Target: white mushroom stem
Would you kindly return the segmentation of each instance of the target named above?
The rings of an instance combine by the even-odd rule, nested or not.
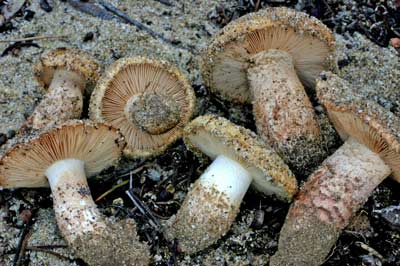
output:
[[[248,78],[253,100],[253,108],[258,131],[261,136],[275,146],[278,150],[285,149],[289,149],[285,154],[291,154],[290,148],[294,145],[287,142],[299,139],[303,140],[316,141],[320,140],[320,131],[312,105],[305,91],[303,86],[296,73],[291,55],[283,51],[277,50],[270,50],[254,55],[252,59],[253,65],[248,70]]]
[[[180,252],[193,253],[203,249],[209,246],[226,234],[236,217],[239,210],[240,204],[252,180],[250,173],[237,162],[224,156],[219,155],[195,183],[185,199],[180,209],[170,225],[170,230],[168,230],[169,238],[178,238]]]
[[[334,154],[324,161],[322,165],[312,174],[290,209],[280,235],[278,251],[271,260],[270,265],[299,265],[316,266],[322,264],[343,229],[347,226],[354,215],[368,198],[372,192],[391,172],[390,167],[375,153],[351,137]]]
[[[55,70],[55,72],[47,93],[44,98],[35,109],[28,120],[31,121],[32,127],[36,129],[53,126],[56,123],[61,123],[73,119],[80,118],[83,107],[83,95],[82,93],[86,85],[85,79],[80,75],[74,72],[62,69]]]
[[[209,190],[215,190],[220,193],[225,195],[229,200],[231,204],[236,205],[240,205],[240,204],[252,181],[252,178],[249,172],[239,163],[229,158],[222,155],[219,155],[199,178],[199,183],[204,189]]]
[[[89,232],[93,232],[106,227],[102,216],[96,206],[91,196],[85,173],[84,162],[76,159],[65,159],[54,163],[47,169],[46,173],[52,192],[54,209],[58,226],[63,235],[71,244],[77,237]]]

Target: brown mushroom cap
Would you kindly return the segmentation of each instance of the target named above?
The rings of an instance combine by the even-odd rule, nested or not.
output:
[[[43,87],[47,89],[52,81],[55,70],[60,69],[64,69],[75,72],[79,74],[90,84],[95,84],[100,74],[100,66],[92,56],[87,53],[77,49],[62,48],[58,48],[53,50],[48,53],[41,56],[40,62],[35,65],[34,70],[34,74],[39,84]]]
[[[195,152],[201,152],[214,159],[219,155],[223,155],[238,162],[250,172],[253,178],[252,185],[258,190],[266,194],[276,194],[280,199],[291,200],[294,195],[297,191],[297,182],[295,177],[280,157],[270,148],[255,134],[249,130],[231,123],[229,120],[212,115],[198,117],[185,126],[184,138],[185,142],[189,148]]]
[[[123,138],[116,129],[101,123],[95,123],[88,121],[81,121],[75,120],[62,125],[40,134],[34,134],[29,137],[24,138],[24,141],[9,148],[0,160],[0,187],[44,187],[48,186],[48,182],[45,176],[46,169],[58,160],[68,159],[72,158],[82,160],[85,164],[86,175],[91,176],[97,174],[102,170],[117,163],[120,157],[125,144]]]
[[[318,20],[304,13],[283,7],[278,8],[270,8],[246,15],[227,25],[217,37],[212,41],[203,57],[202,72],[203,79],[208,87],[225,98],[239,102],[251,102],[251,97],[247,77],[247,70],[251,65],[250,59],[254,54],[272,49],[283,50],[292,56],[295,68],[302,83],[308,87],[314,87],[315,79],[321,71],[333,65],[330,60],[334,51],[334,36],[328,28]]]
[[[357,94],[351,87],[349,83],[336,75],[328,72],[323,72],[317,82],[317,95],[321,103],[327,111],[329,117],[342,139],[346,139],[350,136],[354,138],[359,142],[367,146],[371,150],[379,155],[386,164],[391,167],[393,177],[400,183],[400,119],[392,113],[374,102],[366,100]]]
[[[174,67],[163,61],[157,61],[141,57],[134,58],[124,58],[117,61],[112,65],[100,80],[92,95],[90,107],[90,116],[93,120],[105,122],[121,130],[127,142],[127,146],[124,151],[125,155],[132,157],[145,157],[155,155],[160,153],[164,150],[181,135],[183,127],[189,120],[192,115],[195,102],[194,93],[189,83],[179,71]],[[133,97],[134,98],[150,92],[171,98],[179,107],[180,113],[178,122],[175,126],[160,134],[150,134],[128,119],[125,114],[127,104],[132,102]]]

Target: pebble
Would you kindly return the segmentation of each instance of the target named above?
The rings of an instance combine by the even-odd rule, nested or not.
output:
[[[12,130],[8,130],[7,134],[7,138],[10,139],[14,138],[16,134],[16,131],[11,129]]]
[[[0,133],[0,146],[6,143],[7,139],[7,135],[3,133]]]
[[[391,228],[395,230],[400,231],[400,205],[394,205],[378,210],[374,210],[374,213],[379,215]]]
[[[369,255],[362,255],[361,257],[360,255],[361,262],[362,264],[360,265],[365,266],[382,266],[382,262],[377,258],[373,256]]]

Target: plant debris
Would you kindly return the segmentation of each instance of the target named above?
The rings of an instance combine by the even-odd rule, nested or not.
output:
[[[18,56],[19,53],[22,48],[29,47],[34,47],[39,48],[41,47],[37,44],[32,42],[33,41],[27,40],[29,41],[18,41],[10,45],[1,53],[0,57],[3,57],[9,54],[11,54],[15,56]]]

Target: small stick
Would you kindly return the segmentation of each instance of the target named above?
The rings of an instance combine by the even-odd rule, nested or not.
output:
[[[164,42],[172,44],[173,42],[170,40],[166,38],[161,34],[154,31],[140,22],[130,17],[126,14],[110,3],[108,3],[102,0],[99,0],[98,3],[104,7],[107,11],[111,12],[117,16],[123,19],[127,22],[134,25],[135,26],[139,29],[145,31],[154,38],[158,38]]]
[[[135,205],[143,215],[149,219],[149,221],[150,225],[157,229],[158,231],[161,229],[161,225],[158,220],[153,214],[149,208],[143,203],[141,201],[133,192],[133,184],[132,173],[130,176],[130,186],[129,190],[126,191],[126,193]]]
[[[178,47],[186,50],[193,53],[194,52],[190,49],[181,45],[177,44],[175,41],[168,39],[161,34],[154,31],[140,22],[130,17],[126,14],[110,3],[108,3],[102,0],[98,0],[98,3],[103,6],[106,10],[114,14],[120,18],[131,24],[135,26],[140,30],[142,30],[146,32],[151,36],[156,39],[158,38],[159,39],[166,43],[177,46]]]
[[[129,180],[124,180],[126,181],[122,181],[121,183],[114,186],[110,189],[105,192],[98,197],[97,198],[95,201],[96,202],[100,201],[103,198],[111,193],[116,189],[121,187],[127,184],[128,184]],[[143,164],[145,165],[142,165],[133,170],[131,168],[130,173],[126,173],[125,173],[119,176],[117,176],[117,178],[121,178],[126,176],[129,174],[129,175],[136,174],[143,170],[147,165],[148,164]]]
[[[21,265],[22,261],[26,248],[27,242],[31,234],[29,231],[30,224],[28,221],[25,226],[22,233],[18,243],[17,250],[15,254],[13,262],[13,266],[17,266]]]
[[[170,1],[166,0],[154,0],[156,1],[167,6],[174,6]]]
[[[376,257],[382,261],[385,261],[385,259],[381,254],[371,247],[366,244],[362,242],[357,241],[356,243],[355,241],[355,244],[369,253],[369,255],[372,255]]]
[[[27,249],[33,248],[42,249],[53,249],[62,248],[66,248],[69,246],[65,245],[37,245],[33,246],[29,246]]]
[[[61,39],[69,37],[66,35],[51,35],[49,36],[38,36],[23,38],[7,40],[0,40],[0,43],[5,43],[20,42],[29,41],[38,40],[49,39],[47,40],[56,39]]]
[[[94,201],[97,202],[102,199],[106,196],[108,195],[118,188],[119,188],[129,183],[129,180],[126,180],[114,186],[113,187],[102,194]]]
[[[42,248],[34,247],[27,247],[26,250],[40,252],[47,253],[55,256],[61,259],[67,260],[70,261],[70,257],[69,259],[68,257],[51,250],[46,249]]]

